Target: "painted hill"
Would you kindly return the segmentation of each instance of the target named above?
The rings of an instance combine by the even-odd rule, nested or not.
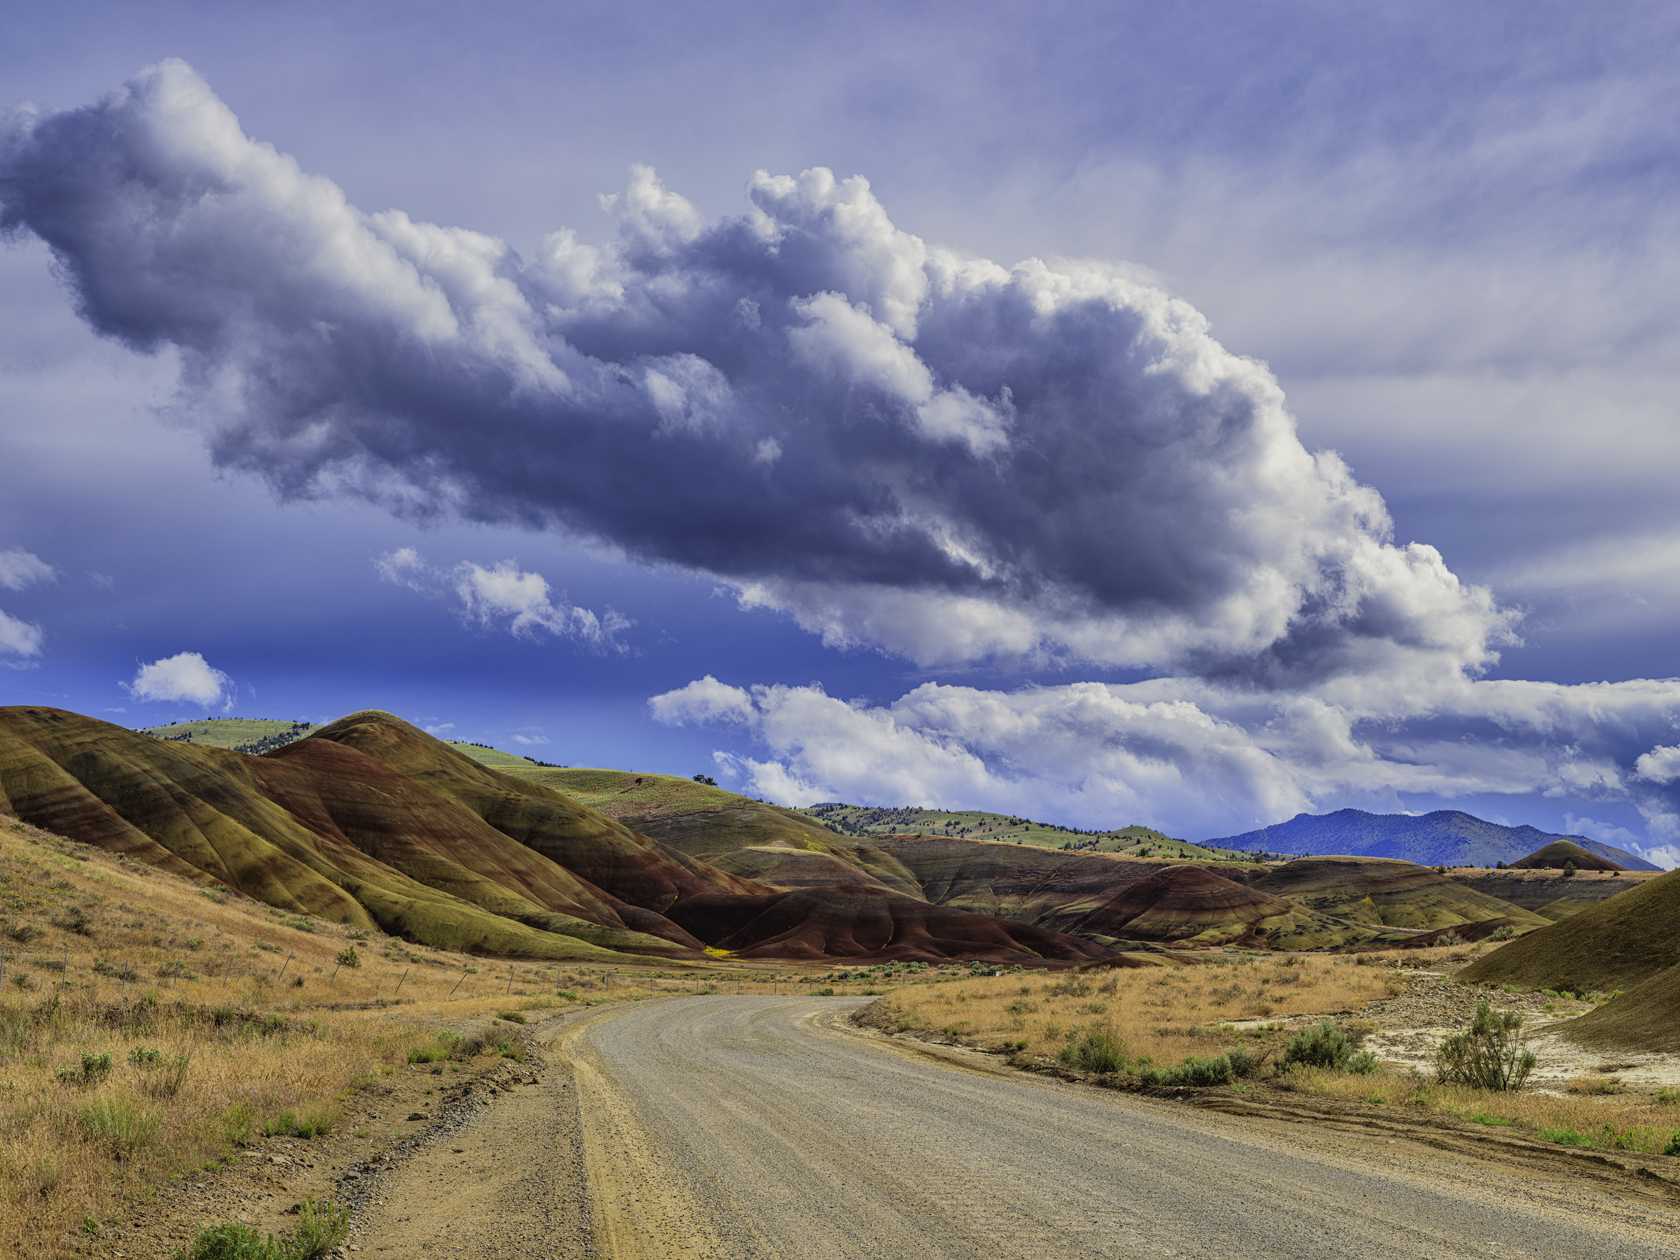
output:
[[[718,869],[583,806],[559,791],[483,765],[387,713],[356,713],[259,757],[184,740],[159,739],[58,709],[0,708],[0,810],[47,830],[204,883],[216,883],[280,908],[352,926],[369,926],[435,946],[508,956],[615,959],[648,954],[695,958],[709,945],[668,916],[676,905],[704,898],[732,899],[739,920],[757,899],[764,909],[787,900],[782,890]],[[938,941],[968,943],[989,961],[1082,960],[1103,953],[1088,942],[975,922],[963,911],[931,907],[888,890],[839,886],[824,893],[824,925],[799,939],[866,940],[869,931],[838,932],[834,923],[939,923],[883,947],[882,957],[934,959]],[[782,930],[792,956],[807,957],[806,947]]]
[[[1510,984],[1523,989],[1546,989],[1608,993],[1641,985],[1680,963],[1680,872],[1669,872],[1642,883],[1577,914],[1514,941],[1479,959],[1457,975],[1461,981],[1485,984]]]
[[[1518,869],[1549,869],[1562,870],[1572,865],[1576,870],[1607,871],[1623,871],[1627,868],[1596,853],[1590,852],[1572,841],[1558,840],[1527,856],[1506,865]]]
[[[1492,866],[1498,862],[1511,863],[1556,841],[1567,841],[1631,870],[1656,870],[1655,865],[1615,847],[1583,837],[1552,835],[1530,826],[1510,827],[1492,823],[1459,811],[1438,811],[1425,815],[1373,814],[1353,808],[1322,815],[1300,814],[1289,821],[1238,835],[1204,842],[1209,846],[1248,852],[1261,850],[1302,855],[1350,855],[1394,858],[1423,865]]]
[[[1534,927],[1546,926],[1551,920],[1463,885],[1429,867],[1392,859],[1345,857],[1301,858],[1277,868],[1268,868],[1251,882],[1253,887],[1320,913],[1356,923],[1432,931],[1501,918]]]
[[[1662,971],[1605,1004],[1569,1023],[1564,1034],[1569,1040],[1588,1048],[1602,1050],[1620,1049],[1666,1053],[1680,1052],[1680,965]]]

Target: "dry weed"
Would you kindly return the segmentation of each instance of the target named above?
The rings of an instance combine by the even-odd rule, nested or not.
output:
[[[1398,985],[1384,970],[1354,966],[1350,958],[1319,955],[1208,954],[1202,964],[1064,974],[1026,973],[895,988],[891,1001],[908,1027],[953,1031],[981,1043],[1011,1043],[1031,1053],[1053,1056],[1088,1031],[1110,1031],[1125,1041],[1133,1056],[1147,1056],[1155,1063],[1178,1063],[1182,1058],[1220,1053],[1219,1044],[1253,1040],[1225,1026],[1232,1022],[1340,1012],[1398,992]]]

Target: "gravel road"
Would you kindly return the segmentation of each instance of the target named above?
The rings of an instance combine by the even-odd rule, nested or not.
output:
[[[845,1022],[857,1000],[712,996],[617,1008],[554,1029],[552,1081],[502,1100],[480,1123],[506,1129],[505,1159],[523,1172],[555,1170],[497,1195],[441,1196],[440,1166],[394,1178],[385,1194],[391,1226],[418,1202],[456,1196],[452,1238],[436,1251],[485,1256],[738,1257],[826,1260],[831,1257],[1261,1258],[1641,1257],[1680,1254],[1680,1208],[1652,1196],[1620,1196],[1567,1177],[1450,1154],[1412,1141],[1196,1111],[1189,1107],[1013,1073],[978,1055],[966,1069],[884,1037],[864,1035]],[[400,1242],[373,1220],[360,1237],[366,1250],[432,1251],[431,1240],[407,1231]],[[489,1157],[500,1135],[491,1127],[453,1143]],[[486,1217],[462,1219],[468,1201]]]

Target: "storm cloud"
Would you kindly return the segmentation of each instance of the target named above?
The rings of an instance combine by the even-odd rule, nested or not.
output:
[[[618,239],[600,248],[557,230],[528,258],[492,236],[354,208],[336,185],[244,133],[234,115],[183,62],[158,64],[92,108],[11,116],[0,139],[0,225],[47,242],[88,324],[138,351],[174,350],[181,365],[180,416],[205,430],[217,464],[258,474],[287,497],[357,495],[412,518],[454,518],[559,531],[625,556],[721,579],[748,605],[781,609],[833,644],[874,646],[927,665],[1022,658],[1225,674],[1272,686],[1387,669],[1453,675],[1494,661],[1511,623],[1486,590],[1459,582],[1432,546],[1394,543],[1384,502],[1332,453],[1306,450],[1270,371],[1221,347],[1195,309],[1107,263],[1026,261],[1007,267],[930,245],[896,228],[862,177],[754,175],[745,213],[711,222],[644,168],[606,206]]]

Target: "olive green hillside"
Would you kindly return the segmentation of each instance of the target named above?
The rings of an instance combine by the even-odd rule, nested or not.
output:
[[[862,877],[803,890],[773,887],[716,867],[587,808],[551,786],[501,772],[389,714],[371,711],[350,715],[262,755],[143,735],[52,708],[0,709],[0,811],[144,863],[334,923],[375,925],[408,939],[501,956],[626,961],[650,954],[696,962],[738,948],[756,958],[870,958],[935,961],[958,955],[1003,964],[1090,960],[1106,952],[1090,942],[929,904]]]
[[[627,928],[599,890],[363,754],[312,737],[261,757],[191,743],[152,739],[91,718],[50,708],[0,708],[0,810],[50,831],[200,882],[222,885],[270,905],[348,925],[372,927],[437,946],[505,955],[553,958],[619,957],[616,951],[691,953],[695,945],[674,927],[661,938]]]
[[[900,836],[931,836],[956,839],[985,840],[1070,851],[1110,853],[1183,861],[1220,860],[1244,860],[1247,854],[1175,839],[1149,827],[1136,825],[1100,831],[1079,829],[981,810],[862,806],[827,802],[795,811],[839,834],[859,839]]]
[[[651,773],[580,767],[540,767],[528,764],[495,767],[518,777],[561,792],[591,810],[642,831],[641,824],[675,814],[693,813],[748,804],[761,804],[752,798],[689,778]]]
[[[1454,868],[1447,870],[1448,877],[1467,887],[1529,910],[1552,922],[1559,921],[1661,875],[1663,871],[1582,871],[1567,877],[1562,870],[1506,867],[1502,869]]]
[[[1609,993],[1619,989],[1630,990],[1680,963],[1680,872],[1665,872],[1561,921],[1520,938],[1483,957],[1458,974],[1460,981],[1482,984],[1509,984],[1527,990],[1547,989]]]
[[[1521,907],[1466,886],[1432,868],[1396,859],[1361,857],[1307,857],[1267,870],[1250,881],[1250,886],[1325,915],[1359,924],[1430,931],[1500,918],[1535,927],[1547,926],[1550,920]]]
[[[269,751],[304,737],[316,728],[309,721],[297,720],[290,721],[228,717],[207,717],[199,721],[182,722],[140,729],[138,733],[167,741],[191,743],[255,754]]]
[[[1576,870],[1609,871],[1623,871],[1627,869],[1606,857],[1590,852],[1577,843],[1567,840],[1557,840],[1526,856],[1507,865],[1519,869],[1550,869],[1563,870],[1571,867]]]
[[[557,790],[585,806],[653,838],[670,849],[728,872],[768,885],[790,889],[850,883],[878,884],[906,896],[924,899],[915,878],[870,843],[857,843],[800,812],[682,777],[592,768],[513,768],[507,773]]]
[[[1248,873],[1252,863],[1196,865],[987,841],[925,836],[876,836],[870,842],[877,862],[891,861],[908,873],[928,902],[1020,922],[1120,948],[1124,941],[1181,942],[1208,945],[1235,943],[1258,946],[1288,939],[1290,948],[1317,948],[1384,938],[1382,932],[1337,921],[1265,894],[1256,894],[1232,877]]]
[[[1620,1050],[1680,1054],[1680,964],[1661,971],[1580,1017],[1569,1021],[1562,1031],[1563,1037],[1585,1048],[1600,1051]]]

